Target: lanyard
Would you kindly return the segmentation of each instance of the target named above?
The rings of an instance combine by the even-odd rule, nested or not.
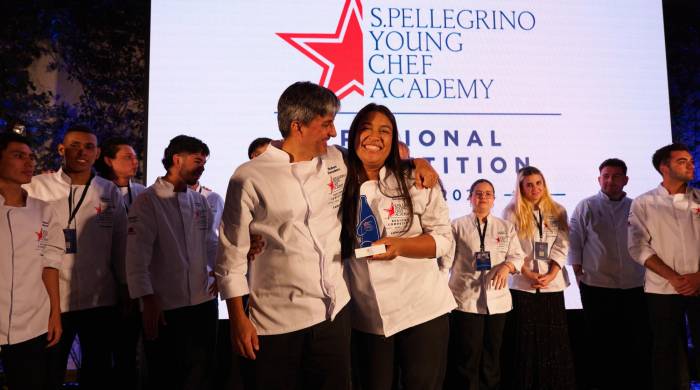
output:
[[[476,221],[477,229],[479,234],[480,242],[480,251],[483,252],[485,251],[485,240],[486,230],[488,222],[488,220],[487,219],[484,223],[484,228],[482,232],[479,219],[477,216]]]
[[[533,216],[537,225],[539,233],[540,241],[542,241],[543,235],[543,218],[541,212],[542,211],[538,209],[539,219],[538,218],[533,211]]]
[[[73,198],[74,192],[71,185],[69,189],[68,204],[69,210],[68,208],[69,213],[68,228],[70,228],[72,222],[75,218],[86,196],[89,187],[93,179],[94,175],[91,175],[87,183],[84,188],[77,205],[73,209]]]

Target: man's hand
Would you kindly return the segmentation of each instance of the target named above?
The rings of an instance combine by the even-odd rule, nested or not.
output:
[[[47,339],[48,343],[47,348],[54,346],[59,342],[62,333],[61,314],[59,292],[59,272],[57,268],[45,267],[42,271],[42,280],[43,282],[49,297],[50,307],[50,312],[47,329]]]
[[[679,294],[687,296],[696,295],[697,289],[693,284],[688,278],[688,275],[678,275],[668,279],[669,282]]]
[[[158,336],[159,325],[167,326],[164,315],[158,302],[156,297],[153,294],[142,297],[143,305],[143,317],[144,335],[147,340],[155,340]]]
[[[52,310],[49,317],[47,339],[48,343],[46,348],[52,347],[58,343],[62,334],[62,326],[60,313]]]
[[[230,337],[233,351],[239,355],[252,360],[256,360],[256,352],[259,351],[259,342],[256,329],[247,316],[244,310],[242,296],[226,299],[230,320]]]
[[[247,261],[253,261],[257,255],[261,253],[264,249],[265,243],[261,235],[255,234],[250,234],[250,246],[249,250],[247,254]]]
[[[415,184],[418,189],[427,188],[431,188],[438,183],[439,176],[427,160],[421,158],[417,158],[413,160],[415,168]]]
[[[700,272],[695,273],[687,274],[683,275],[683,277],[685,277],[688,283],[692,288],[694,291],[691,295],[699,295],[700,293]]]
[[[247,316],[243,315],[244,316],[233,316],[230,320],[231,341],[234,352],[241,356],[252,360],[256,360],[256,352],[259,351],[259,342],[256,329]]]
[[[695,274],[680,275],[674,270],[663,262],[664,261],[655,254],[645,260],[644,264],[647,269],[657,274],[667,280],[679,294],[688,296],[697,294],[698,286]]]

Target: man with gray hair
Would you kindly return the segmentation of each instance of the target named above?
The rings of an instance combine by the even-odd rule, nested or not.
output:
[[[278,100],[278,125],[283,138],[281,142],[273,141],[264,153],[239,167],[230,179],[220,230],[216,275],[222,298],[226,299],[230,318],[232,348],[239,355],[255,361],[253,372],[256,389],[348,389],[350,385],[350,320],[347,305],[350,299],[340,255],[340,238],[341,224],[339,212],[347,170],[340,148],[326,145],[329,139],[336,136],[334,118],[340,107],[339,99],[328,89],[309,82],[297,82],[287,88]],[[416,172],[418,186],[435,184],[438,177],[426,161],[420,159]],[[251,235],[260,236],[266,247],[255,259],[248,259]],[[242,296],[249,294],[248,315],[244,312]]]
[[[312,388],[317,389],[348,389],[350,380],[350,319],[347,307],[350,297],[344,277],[340,254],[340,224],[338,212],[346,174],[342,153],[335,147],[328,147],[326,142],[337,134],[333,121],[341,103],[332,91],[309,82],[297,82],[284,91],[278,102],[278,124],[283,137],[282,142],[272,142],[264,154],[240,166],[230,180],[223,214],[216,273],[222,297],[226,299],[230,318],[232,347],[239,355],[255,360],[253,376],[256,387],[263,389]],[[261,235],[266,247],[253,262],[247,260],[251,234]],[[248,304],[249,316],[244,312],[242,295],[250,296]]]

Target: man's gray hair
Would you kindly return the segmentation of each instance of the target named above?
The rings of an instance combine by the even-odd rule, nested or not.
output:
[[[340,102],[335,93],[329,89],[313,83],[307,81],[303,82],[297,82],[288,87],[279,98],[277,112],[277,117],[279,129],[284,139],[289,135],[292,121],[299,121],[304,124],[309,124],[316,116],[325,116],[329,114],[335,115],[340,110]]]

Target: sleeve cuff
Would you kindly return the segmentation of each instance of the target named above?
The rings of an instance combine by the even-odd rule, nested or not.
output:
[[[241,275],[233,275],[221,276],[217,273],[216,277],[221,299],[224,300],[249,294],[249,289],[246,277]]]
[[[442,235],[435,233],[429,233],[433,238],[435,242],[436,248],[436,257],[439,258],[446,256],[450,254],[451,250],[453,250],[453,240],[449,239]]]
[[[132,299],[136,299],[144,296],[154,294],[153,287],[149,284],[142,284],[138,285],[135,283],[128,283],[129,294]]]
[[[562,258],[558,256],[554,257],[550,257],[550,260],[555,262],[556,263],[563,269],[566,265],[567,261],[566,262],[566,258]]]
[[[515,260],[507,260],[504,262],[512,264],[514,266],[515,270],[514,274],[520,274],[521,272],[522,267],[524,264],[524,260],[522,259],[519,259]]]
[[[567,260],[569,265],[581,265],[582,263],[581,257],[579,256],[572,256],[571,252],[569,252],[569,255]]]
[[[630,248],[629,252],[634,261],[638,263],[643,266],[644,266],[647,260],[652,256],[657,255],[655,251],[648,247],[643,247],[639,248]]]
[[[43,267],[46,268],[53,268],[58,269],[60,270],[62,262],[60,257],[43,256],[42,263]]]

